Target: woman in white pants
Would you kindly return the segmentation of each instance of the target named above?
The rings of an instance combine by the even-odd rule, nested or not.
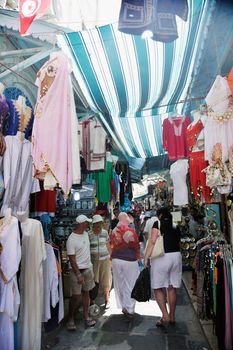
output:
[[[117,306],[119,308],[121,308],[122,312],[128,317],[132,317],[134,312],[135,306],[136,301],[131,298],[131,293],[134,286],[136,280],[139,274],[139,269],[138,262],[140,259],[140,247],[138,237],[134,229],[129,227],[130,223],[130,219],[126,213],[120,213],[118,218],[119,222],[110,235],[110,242],[112,249],[112,262],[113,282]]]

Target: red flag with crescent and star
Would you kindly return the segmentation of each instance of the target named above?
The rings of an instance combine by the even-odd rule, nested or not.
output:
[[[47,10],[50,4],[51,0],[19,0],[19,4],[20,24],[20,34],[22,35],[26,35],[27,31],[34,19],[35,19],[44,14]]]

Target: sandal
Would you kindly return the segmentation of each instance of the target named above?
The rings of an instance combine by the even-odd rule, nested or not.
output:
[[[85,327],[91,328],[89,327],[94,327],[96,323],[96,321],[91,319],[86,319],[84,322]]]
[[[171,322],[164,320],[162,317],[160,320],[156,322],[156,326],[159,327],[164,327],[166,323],[167,324]]]
[[[67,330],[70,331],[75,331],[77,329],[75,323],[73,322],[68,322],[66,325]]]

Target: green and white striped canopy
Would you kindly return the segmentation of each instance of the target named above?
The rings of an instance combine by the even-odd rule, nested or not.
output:
[[[163,154],[161,135],[162,120],[174,109],[174,104],[189,97],[189,88],[196,65],[201,51],[203,51],[202,42],[215,1],[199,0],[188,0],[189,14],[187,23],[177,17],[177,22],[179,37],[175,42],[165,44],[148,39],[144,39],[140,37],[122,33],[117,28],[117,23],[89,30],[65,34],[60,40],[60,44],[73,60],[75,76],[85,98],[93,112],[98,113],[101,120],[120,148],[129,157],[144,158]],[[183,111],[184,103],[177,104],[178,113]]]

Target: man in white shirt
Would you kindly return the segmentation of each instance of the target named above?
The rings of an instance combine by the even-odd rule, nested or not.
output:
[[[78,305],[80,295],[82,295],[83,306],[83,310],[84,322],[86,327],[93,327],[96,322],[88,318],[88,310],[90,303],[89,292],[95,285],[94,281],[94,277],[90,255],[90,245],[88,233],[86,231],[88,225],[92,220],[87,218],[85,215],[79,215],[76,219],[74,229],[67,241],[67,255],[68,255],[71,267],[70,274],[70,279],[72,294],[69,305],[69,313],[67,327],[68,330],[77,330],[74,321],[74,312]]]

